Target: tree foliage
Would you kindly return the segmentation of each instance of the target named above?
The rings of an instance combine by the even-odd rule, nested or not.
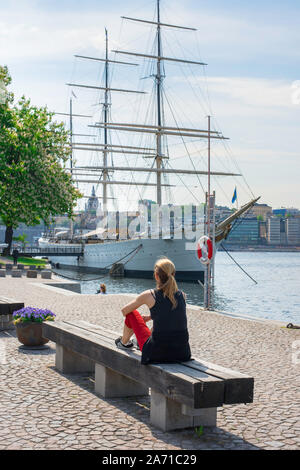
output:
[[[21,223],[28,225],[36,225],[43,221],[48,225],[55,215],[67,214],[72,217],[76,201],[81,195],[73,185],[70,175],[64,169],[69,158],[70,150],[68,139],[68,133],[62,123],[58,123],[53,120],[53,113],[49,112],[47,107],[34,107],[29,100],[22,96],[18,103],[13,104],[14,96],[6,91],[3,99],[3,91],[11,82],[11,78],[6,67],[0,67],[0,84],[2,84],[0,106],[0,216],[7,227],[14,229]]]

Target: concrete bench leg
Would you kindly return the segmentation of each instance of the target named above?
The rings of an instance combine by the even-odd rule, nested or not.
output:
[[[151,398],[150,421],[153,425],[166,432],[171,430],[188,428],[202,425],[205,426],[216,426],[216,420],[217,410],[216,408],[202,409],[192,409],[173,400],[152,389],[151,390]]]
[[[105,398],[127,397],[134,396],[149,395],[149,389],[140,383],[114,371],[100,364],[96,363],[95,366],[95,393]]]
[[[13,315],[11,314],[7,314],[5,315],[0,315],[0,331],[13,330],[15,330],[15,326],[13,323]]]
[[[66,348],[59,344],[56,344],[56,367],[60,372],[68,374],[72,374],[89,372],[93,372],[94,370],[95,363],[91,360]]]

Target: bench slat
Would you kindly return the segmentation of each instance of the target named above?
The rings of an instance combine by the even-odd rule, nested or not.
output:
[[[252,403],[253,399],[254,379],[249,376],[215,364],[204,360],[195,358],[194,360],[182,363],[183,364],[193,369],[201,371],[224,380],[225,382],[225,387],[224,404]]]
[[[20,309],[24,307],[24,303],[18,301],[2,296],[0,298],[0,315],[6,315],[11,314],[15,311]]]

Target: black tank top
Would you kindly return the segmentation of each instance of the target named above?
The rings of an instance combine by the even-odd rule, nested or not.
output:
[[[185,299],[183,294],[180,290],[175,293],[175,299],[177,304],[174,309],[170,300],[165,296],[161,290],[155,289],[153,295],[155,298],[155,304],[150,310],[151,317],[153,321],[153,333],[143,346],[142,353],[142,364],[155,363],[160,363],[181,362],[190,360],[191,354],[189,343],[189,337],[187,328],[186,305]]]

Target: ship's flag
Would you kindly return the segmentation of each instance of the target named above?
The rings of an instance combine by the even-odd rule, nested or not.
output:
[[[234,203],[237,199],[237,193],[236,186],[234,192],[232,199],[232,203]]]

